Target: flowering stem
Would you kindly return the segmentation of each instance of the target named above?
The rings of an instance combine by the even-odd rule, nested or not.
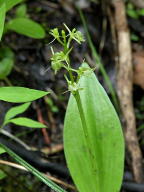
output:
[[[78,89],[75,93],[76,94],[73,94],[76,100],[77,105],[80,116],[81,121],[84,134],[86,145],[86,146],[88,150],[90,161],[92,162],[91,170],[94,175],[96,174],[96,169],[97,171],[96,164],[92,163],[95,162],[93,161],[94,155],[92,154],[91,147],[91,143],[88,133],[88,129],[86,121],[84,112],[80,96]],[[98,183],[98,179],[96,182]]]

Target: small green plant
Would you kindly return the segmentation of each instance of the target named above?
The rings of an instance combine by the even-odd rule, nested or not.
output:
[[[19,126],[24,126],[32,128],[45,128],[47,127],[43,124],[28,118],[24,117],[14,117],[26,111],[30,105],[32,103],[30,102],[26,102],[28,103],[21,104],[21,105],[10,108],[5,115],[5,117],[3,123],[0,128],[0,133],[1,133],[8,136],[10,138],[14,140],[25,147],[28,147],[23,142],[13,135],[3,129],[6,124],[12,123]],[[2,89],[0,88],[3,94],[3,97],[1,94],[1,100],[3,100],[11,102],[24,102],[29,100],[30,101],[34,100],[47,94],[49,94],[46,92],[38,91],[24,88],[20,87],[2,87]],[[3,146],[4,147],[0,147],[0,154],[1,154],[7,151],[7,152],[15,158],[16,158],[17,161],[24,165],[27,169],[35,174],[40,180],[45,181],[46,184],[52,186],[52,188],[55,186],[54,190],[55,189],[60,188],[53,183],[52,183],[39,172],[32,167],[27,163],[24,161],[10,150],[7,147]],[[0,171],[0,180],[4,179],[7,175],[1,170]],[[21,100],[21,99],[14,98],[15,96],[21,98],[23,94],[23,93],[29,98],[26,98],[26,97]],[[17,96],[15,95],[13,90],[16,89],[19,93]],[[12,91],[14,93],[7,95],[8,91]],[[7,97],[5,98],[4,99],[4,94]],[[5,89],[6,89],[6,91],[2,91]],[[5,147],[6,151],[4,149]]]
[[[73,69],[71,65],[70,55],[73,48],[71,45],[72,40],[74,40],[80,44],[84,42],[84,38],[80,31],[75,29],[71,30],[64,24],[67,31],[67,33],[62,29],[60,33],[57,28],[53,29],[50,33],[63,47],[63,51],[57,52],[55,53],[52,47],[52,52],[51,65],[56,74],[62,67],[66,69],[68,74],[64,75],[68,85],[68,90],[71,94],[66,113],[64,127],[64,150],[68,166],[73,179],[77,187],[79,192],[86,192],[90,191],[95,192],[116,192],[120,190],[123,175],[124,155],[124,141],[121,126],[118,118],[113,106],[110,101],[106,93],[98,81],[92,69],[85,62],[77,69]]]
[[[45,31],[41,24],[38,23],[29,18],[28,14],[27,13],[27,8],[26,4],[22,4],[17,7],[14,18],[10,19],[9,21],[5,22],[4,31],[4,33],[6,33],[10,31],[14,31],[18,33],[32,38],[39,39],[44,38],[45,36]],[[13,8],[13,6],[14,6],[23,1],[24,0],[15,1],[17,0],[8,1],[10,0],[3,0],[0,2],[1,10],[2,8],[2,12],[1,14],[5,15],[9,10]],[[4,15],[2,20],[3,22],[4,20]]]
[[[6,115],[3,124],[1,127],[0,132],[5,133],[2,128],[7,124],[9,123],[13,123],[17,125],[21,125],[35,128],[43,128],[46,126],[44,125],[28,118],[23,117],[19,117],[15,118],[15,116],[19,114],[24,112],[29,106],[31,101],[35,100],[44,96],[48,94],[50,92],[46,92],[32,89],[21,87],[0,87],[0,100],[1,100],[14,103],[26,103],[12,108],[6,113]],[[1,144],[0,150],[0,154],[4,152],[4,150],[9,154],[17,161],[38,178],[43,182],[53,189],[57,192],[66,192],[54,183],[33,167],[30,165],[16,154],[5,146]],[[12,139],[14,139],[18,142],[19,142],[17,138],[13,138],[12,136]],[[3,171],[0,175],[4,175]]]
[[[22,35],[24,35],[31,38],[40,39],[45,37],[45,31],[43,27],[38,23],[30,19],[27,13],[27,8],[26,4],[20,4],[17,8],[15,12],[15,16],[4,24],[5,16],[6,12],[8,11],[14,6],[23,1],[21,0],[10,1],[6,0],[2,0],[0,3],[0,19],[1,17],[0,24],[0,40],[3,32],[5,34],[11,31],[14,31]],[[14,64],[15,58],[14,52],[8,47],[3,46],[3,47],[0,48],[0,80],[4,80],[10,84],[7,78],[7,77],[11,72],[13,68]]]
[[[30,102],[17,106],[13,107],[7,111],[7,113],[5,115],[4,121],[1,127],[1,129],[6,125],[10,123],[11,123],[21,126],[25,126],[33,128],[46,128],[46,126],[45,125],[31,119],[24,117],[19,117],[13,118],[16,116],[26,111],[30,105],[32,103]]]

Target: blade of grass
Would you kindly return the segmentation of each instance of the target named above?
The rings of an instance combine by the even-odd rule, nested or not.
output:
[[[96,63],[99,67],[100,71],[101,72],[104,79],[110,91],[112,98],[114,104],[117,110],[119,109],[118,103],[114,88],[113,87],[109,77],[107,74],[106,70],[105,70],[100,58],[100,56],[99,56],[95,47],[93,43],[89,32],[88,29],[87,25],[86,20],[82,11],[79,7],[78,9],[79,13],[84,27],[88,41],[89,46],[92,52],[93,56],[95,59]]]
[[[66,191],[57,185],[49,179],[47,178],[40,172],[29,164],[15,153],[4,145],[2,144],[0,144],[3,149],[11,156],[19,163],[22,165],[34,175],[40,180],[52,189],[57,192],[66,192]]]

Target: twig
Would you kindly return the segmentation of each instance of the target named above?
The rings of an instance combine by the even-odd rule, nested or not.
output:
[[[41,128],[44,139],[45,143],[48,145],[51,143],[50,138],[46,129],[47,128],[42,128],[42,130]],[[44,119],[43,118],[42,113],[39,107],[38,106],[37,104],[36,106],[36,110],[39,122],[40,122],[46,125],[46,123]]]
[[[73,190],[76,191],[76,188],[72,185],[68,184],[65,182],[52,176],[45,174],[43,174],[51,180],[57,183],[58,184],[64,185],[63,186]],[[25,167],[20,165],[16,163],[11,162],[3,160],[0,159],[0,164],[7,165],[11,167],[17,168],[18,169],[23,170],[28,172],[28,171]]]
[[[67,182],[61,181],[61,180],[54,177],[50,176],[46,174],[44,175],[46,176],[50,179],[58,184],[64,185],[63,186],[73,190],[76,191],[77,191],[76,188],[72,185],[65,183]]]
[[[28,150],[31,150],[31,148],[25,143],[21,140],[17,138],[17,137],[7,131],[3,129],[1,129],[0,132],[1,133],[6,136],[15,141],[21,145]]]
[[[142,156],[138,141],[136,130],[136,126],[134,110],[133,103],[132,95],[133,75],[132,56],[131,49],[130,37],[126,18],[125,10],[125,6],[123,0],[113,0],[113,4],[115,9],[115,21],[117,34],[118,42],[118,50],[119,58],[117,76],[117,91],[122,111],[125,124],[125,130],[124,130],[127,146],[127,148],[130,154],[131,158],[131,164],[134,176],[135,181],[139,183],[142,182],[144,177],[143,172],[142,160]]]
[[[26,171],[28,170],[24,167],[18,164],[11,162],[3,160],[0,159],[0,164],[6,165],[19,169]]]

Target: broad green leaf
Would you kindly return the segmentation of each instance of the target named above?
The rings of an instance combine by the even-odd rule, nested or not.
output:
[[[1,146],[0,149],[0,154],[5,153],[5,151]]]
[[[34,120],[27,118],[23,117],[19,117],[17,118],[11,119],[6,122],[8,123],[12,123],[20,126],[24,126],[34,128],[44,128],[48,127],[43,124]]]
[[[0,171],[0,180],[4,179],[7,175],[1,170]]]
[[[71,95],[66,113],[65,121],[64,126],[64,150],[68,166],[73,179],[77,187],[79,192],[116,192],[120,191],[120,187],[122,182],[124,161],[124,142],[121,125],[117,115],[114,108],[109,99],[106,93],[96,78],[94,73],[89,74],[91,75],[83,76],[80,80],[80,88],[84,89],[79,91],[83,110],[86,121],[87,129],[88,133],[87,137],[90,141],[87,145],[77,105],[75,98]]]
[[[49,179],[36,169],[29,164],[15,153],[11,150],[2,144],[1,145],[7,152],[10,156],[11,156],[19,163],[23,166],[34,175],[40,180],[56,192],[67,192]]]
[[[7,112],[5,116],[4,123],[5,125],[6,121],[16,116],[17,115],[22,113],[26,111],[30,105],[32,103],[29,102],[15,107],[13,107],[7,111]]]
[[[0,40],[1,42],[1,38],[2,36],[4,27],[5,15],[5,3],[4,3],[0,5]]]
[[[6,5],[6,11],[10,10],[10,9],[19,3],[23,1],[24,0],[0,0],[0,5],[3,3],[7,4]]]
[[[12,69],[13,69],[14,61],[14,59],[13,58],[9,58],[7,57],[3,59],[0,61],[0,79],[4,79],[10,74]]]
[[[23,4],[19,6],[16,10],[16,15],[17,19],[19,17],[23,18],[21,17],[27,17],[27,8],[26,4]]]
[[[48,94],[50,92],[48,92],[37,90],[21,87],[0,87],[0,100],[1,100],[14,103],[20,103],[33,101],[42,97]]]
[[[38,23],[30,19],[26,18],[17,18],[10,20],[6,25],[6,29],[8,30],[12,30],[20,34],[25,35],[29,37],[36,38],[36,39],[40,39],[45,37],[45,31],[43,27]]]

